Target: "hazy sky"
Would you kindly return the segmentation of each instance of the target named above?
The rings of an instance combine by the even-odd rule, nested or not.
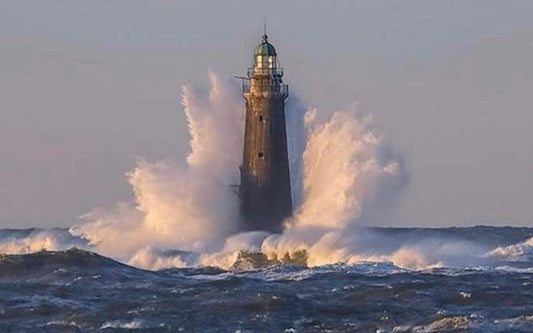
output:
[[[326,113],[357,101],[362,111],[374,114],[380,133],[407,159],[412,179],[401,197],[396,224],[428,226],[486,224],[533,225],[533,1],[265,1],[95,1],[0,1],[0,227],[67,226],[77,222],[77,217],[96,207],[105,207],[132,197],[124,173],[134,166],[137,155],[152,160],[167,158],[183,159],[187,150],[187,134],[180,103],[180,85],[190,82],[205,86],[209,67],[227,76],[243,74],[262,32],[263,18],[267,20],[270,39],[276,46],[290,86],[306,104]]]

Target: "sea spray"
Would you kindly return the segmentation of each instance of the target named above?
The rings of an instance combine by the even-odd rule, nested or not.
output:
[[[310,225],[331,228],[345,228],[351,223],[355,223],[363,210],[364,201],[371,201],[374,197],[381,178],[397,177],[400,173],[398,161],[381,158],[380,153],[382,139],[375,134],[371,116],[358,116],[355,105],[347,109],[335,112],[330,118],[322,122],[317,121],[317,109],[309,110],[305,116],[305,125],[307,132],[306,145],[303,155],[303,170],[304,174],[303,189],[303,203],[297,210],[295,218],[295,225]]]
[[[203,97],[199,92],[188,86],[182,87],[182,101],[188,125],[190,137],[190,152],[187,157],[187,166],[181,169],[175,162],[161,161],[153,163],[141,160],[135,169],[127,174],[135,196],[135,205],[121,205],[107,212],[97,211],[87,215],[83,224],[72,228],[71,232],[84,238],[99,252],[130,262],[131,257],[135,263],[146,261],[138,260],[149,249],[177,249],[196,252],[215,251],[221,247],[227,237],[237,232],[238,210],[238,198],[231,185],[238,183],[238,167],[242,150],[242,139],[244,107],[235,85],[213,73],[209,74],[211,89],[207,97]]]
[[[0,229],[0,254],[26,254],[36,252],[43,250],[56,251],[65,250],[74,247],[89,249],[87,242],[73,235],[66,230],[61,228],[45,229],[31,228],[33,229],[16,230],[18,229]]]
[[[528,261],[533,259],[533,237],[532,237],[520,243],[502,247],[502,246],[496,248],[486,254],[487,257],[492,258],[503,258],[512,261]]]
[[[282,234],[270,235],[266,233],[238,233],[238,198],[232,185],[238,184],[245,110],[243,100],[235,83],[210,72],[210,92],[206,95],[190,86],[182,86],[182,101],[190,135],[190,148],[185,167],[171,161],[149,162],[141,159],[134,170],[126,173],[136,199],[134,203],[121,203],[110,209],[97,209],[84,216],[84,222],[70,229],[70,233],[83,239],[89,249],[140,267],[154,269],[179,266],[211,265],[230,268],[243,251],[263,253],[269,259],[301,260],[303,254],[309,266],[337,263],[353,263],[369,259],[383,261],[392,260],[401,264],[408,261],[393,259],[402,257],[392,251],[384,254],[379,245],[373,249],[361,245],[367,243],[363,232],[358,227],[374,212],[390,210],[383,197],[394,198],[401,186],[394,187],[389,184],[401,184],[406,174],[400,159],[391,154],[380,136],[375,133],[372,116],[359,114],[355,104],[332,113],[320,112],[315,109],[305,110],[297,97],[289,101],[287,107],[288,144],[295,203],[294,216],[285,222],[286,228]],[[410,267],[418,267],[428,264],[422,258],[404,264]]]
[[[344,262],[352,262],[359,258],[355,253],[361,230],[357,230],[365,205],[379,199],[376,194],[387,192],[378,187],[388,183],[387,179],[401,177],[402,173],[399,162],[382,153],[382,139],[375,134],[372,117],[359,115],[355,104],[350,107],[333,113],[329,118],[319,120],[316,108],[306,112],[304,118],[306,133],[305,147],[302,158],[303,164],[303,181],[302,204],[296,210],[294,218],[288,222],[287,228],[283,234],[270,236],[262,243],[262,251],[270,258],[292,257],[299,253],[305,252],[308,257],[307,264],[312,266]],[[389,209],[383,205],[381,209]]]
[[[84,224],[72,229],[73,233],[86,239],[98,251],[144,267],[159,268],[166,263],[184,265],[181,258],[156,259],[162,249],[176,249],[202,253],[197,264],[222,266],[228,269],[240,251],[263,251],[267,257],[291,258],[299,253],[307,253],[309,266],[350,261],[354,256],[355,229],[366,204],[370,207],[378,200],[377,195],[388,191],[381,188],[390,179],[403,177],[400,162],[384,153],[383,139],[374,133],[372,116],[358,114],[355,104],[328,116],[313,109],[305,111],[297,98],[288,102],[287,113],[288,140],[295,205],[295,216],[286,222],[286,231],[281,235],[247,233],[235,236],[238,217],[238,199],[229,186],[238,183],[238,167],[241,158],[244,111],[243,102],[235,86],[214,73],[209,73],[211,88],[207,96],[189,86],[183,86],[182,100],[190,134],[190,152],[187,158],[187,167],[183,169],[168,161],[151,163],[141,160],[128,177],[136,198],[136,204],[128,209],[124,204],[108,214],[90,214]]]

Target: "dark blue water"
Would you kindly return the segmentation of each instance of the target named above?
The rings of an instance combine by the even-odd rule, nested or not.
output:
[[[487,247],[508,247],[509,255],[487,261],[481,266],[445,267],[414,271],[399,268],[390,263],[362,263],[348,266],[340,264],[312,268],[287,264],[264,267],[249,271],[236,270],[230,271],[208,267],[148,271],[129,266],[91,252],[75,249],[54,252],[44,251],[22,255],[3,255],[0,260],[0,332],[76,332],[136,330],[150,332],[336,332],[346,331],[367,332],[533,332],[533,254],[531,240],[533,228],[498,228],[477,227],[438,229],[374,229],[393,238],[451,237],[461,240],[482,240]],[[24,231],[2,231],[7,234]]]

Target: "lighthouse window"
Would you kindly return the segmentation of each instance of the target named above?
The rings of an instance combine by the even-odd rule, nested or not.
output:
[[[268,56],[268,68],[274,68],[275,66],[275,60],[274,56]]]
[[[257,55],[256,58],[256,64],[257,68],[263,68],[263,57],[261,55]]]
[[[262,122],[263,122],[263,116],[261,115],[259,115],[259,121]]]
[[[264,153],[263,152],[259,152],[258,154],[258,158],[263,158],[264,157]]]

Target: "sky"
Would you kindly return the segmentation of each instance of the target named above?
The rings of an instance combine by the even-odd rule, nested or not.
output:
[[[0,2],[0,228],[10,228],[71,226],[79,217],[97,207],[106,207],[133,197],[124,173],[133,168],[139,156],[148,160],[171,159],[183,161],[188,150],[188,135],[180,101],[180,85],[190,83],[206,88],[209,68],[229,77],[244,74],[263,31],[263,20],[267,20],[269,39],[276,47],[291,91],[310,107],[315,107],[321,112],[330,112],[356,103],[361,112],[372,114],[380,133],[394,149],[404,157],[411,179],[399,200],[393,226],[504,225],[533,226],[533,38],[533,1],[501,1],[483,0],[461,1],[181,1],[159,0],[29,1],[5,0]]]

